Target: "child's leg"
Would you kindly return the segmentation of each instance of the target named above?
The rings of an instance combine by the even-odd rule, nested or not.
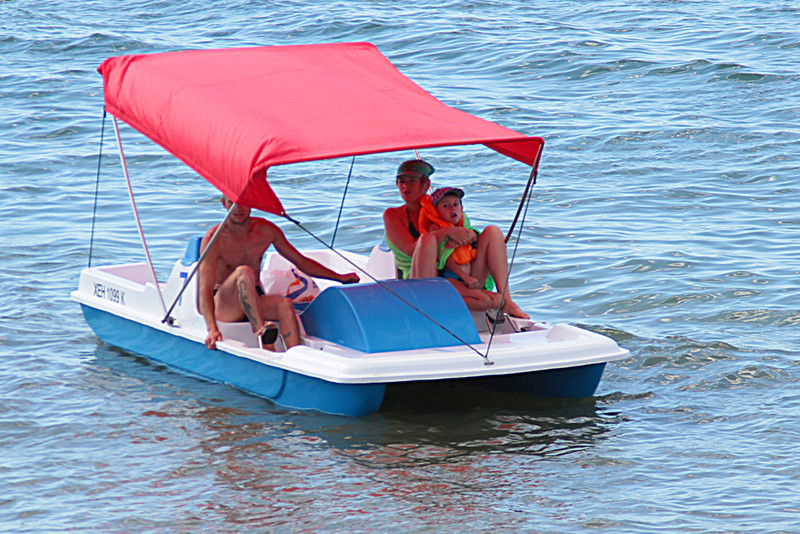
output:
[[[482,283],[477,279],[471,276],[471,263],[463,264],[458,264],[451,255],[446,261],[445,268],[456,274],[464,285],[472,289],[479,289],[482,287]]]

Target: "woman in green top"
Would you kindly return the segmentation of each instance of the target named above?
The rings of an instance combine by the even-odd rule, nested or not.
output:
[[[474,230],[460,226],[446,226],[429,233],[420,234],[418,223],[421,209],[420,200],[430,187],[430,176],[435,170],[430,164],[422,160],[409,160],[401,164],[396,174],[396,184],[403,200],[403,205],[386,209],[383,216],[387,244],[394,253],[396,264],[402,278],[419,278],[436,277],[444,266],[447,256],[438,254],[440,245],[453,248],[477,241],[477,256],[473,262],[472,272],[484,284],[490,273],[494,279],[498,293],[502,294],[508,282],[508,268],[506,246],[502,233],[498,227],[493,225],[487,227],[479,234]],[[529,318],[512,299],[509,291],[504,298],[503,311],[515,317]]]

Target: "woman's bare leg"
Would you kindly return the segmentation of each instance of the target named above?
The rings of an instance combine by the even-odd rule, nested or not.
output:
[[[482,290],[471,289],[462,282],[448,277],[448,280],[456,289],[464,301],[468,309],[472,311],[486,311],[492,307],[492,299],[489,292]]]
[[[423,233],[417,241],[412,258],[412,263],[410,273],[410,278],[423,278],[436,277],[438,274],[437,268],[438,248],[436,237],[428,233]]]
[[[477,255],[473,263],[473,276],[485,282],[490,273],[493,278],[499,295],[505,294],[503,298],[503,312],[516,317],[528,319],[530,317],[512,300],[508,286],[508,262],[506,245],[502,232],[497,226],[492,225],[486,227],[479,236],[478,243]]]

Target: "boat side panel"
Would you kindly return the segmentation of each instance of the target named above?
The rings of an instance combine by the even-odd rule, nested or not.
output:
[[[473,378],[465,380],[471,384],[498,391],[517,392],[523,392],[543,397],[558,398],[583,398],[593,396],[598,386],[606,364],[602,363],[588,365],[507,375]]]
[[[386,388],[386,384],[339,384],[285,370],[219,350],[213,351],[199,343],[81,304],[86,321],[99,338],[106,343],[137,353],[172,367],[206,378],[230,384],[245,390],[268,398],[281,405],[291,408],[322,411],[328,413],[353,416],[362,416],[379,410]]]

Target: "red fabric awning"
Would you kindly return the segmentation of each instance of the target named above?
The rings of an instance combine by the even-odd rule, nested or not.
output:
[[[362,154],[453,145],[481,144],[529,165],[535,165],[544,140],[528,136],[445,105],[400,73],[374,45],[367,43],[341,43],[171,52],[113,57],[104,61],[98,69],[103,76],[106,110],[150,138],[200,174],[233,201],[282,216],[284,209],[265,178],[269,166]]]

